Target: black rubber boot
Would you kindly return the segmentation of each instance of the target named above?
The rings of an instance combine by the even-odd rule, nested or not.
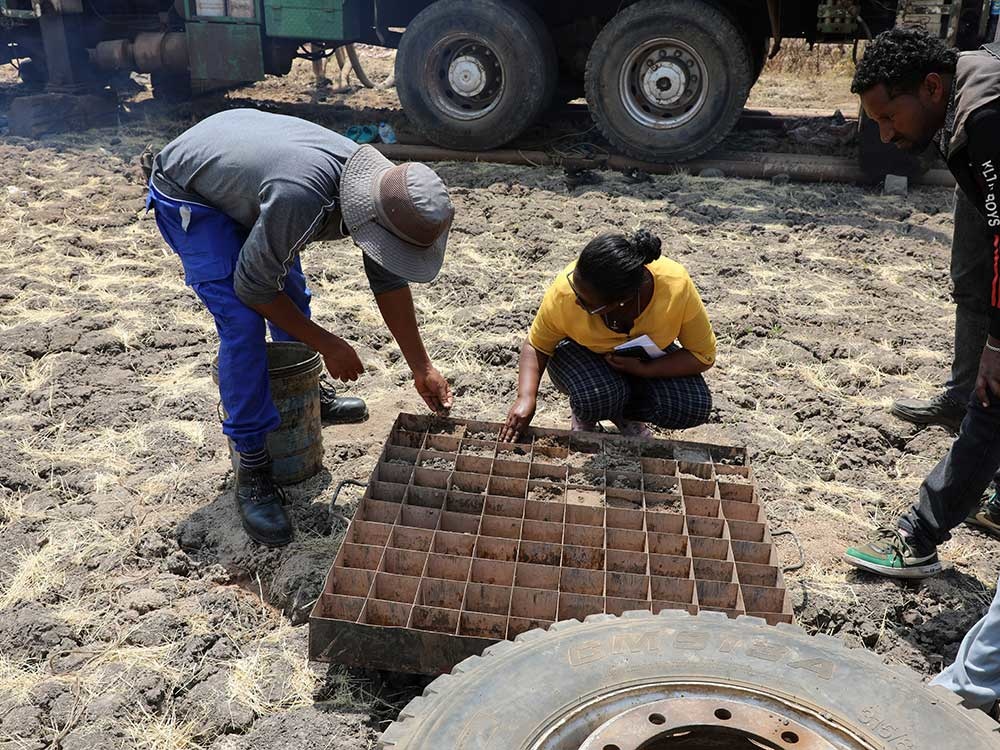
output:
[[[250,538],[261,544],[274,547],[283,546],[292,541],[293,533],[291,522],[283,506],[285,499],[283,492],[273,481],[270,464],[257,468],[246,468],[241,466],[237,472],[236,499],[243,527]]]
[[[891,414],[905,421],[920,425],[939,425],[957,433],[966,412],[966,406],[944,395],[940,395],[931,400],[909,399],[896,399],[891,408]]]
[[[335,388],[322,382],[320,388],[321,420],[325,423],[331,424],[364,422],[369,415],[366,403],[362,399],[354,397],[337,397]]]

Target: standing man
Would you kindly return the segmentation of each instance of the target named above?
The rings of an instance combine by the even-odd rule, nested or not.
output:
[[[878,123],[882,140],[908,150],[922,150],[935,141],[959,185],[952,267],[957,305],[955,362],[952,382],[973,382],[970,361],[978,359],[973,390],[957,437],[950,450],[921,485],[918,502],[899,520],[896,528],[881,528],[869,544],[846,551],[847,563],[893,578],[921,578],[941,571],[936,546],[950,538],[950,530],[972,515],[981,524],[1000,526],[1000,519],[991,516],[991,505],[976,515],[982,495],[1000,465],[1000,212],[1000,45],[994,44],[977,51],[959,54],[922,30],[894,29],[881,33],[868,47],[851,84],[869,117]]]
[[[411,369],[416,389],[433,412],[447,413],[453,402],[448,383],[433,366],[421,340],[408,282],[430,282],[439,274],[454,211],[446,188],[435,172],[419,162],[395,166],[369,145],[363,147],[321,126],[296,118],[244,109],[220,113],[203,120],[166,146],[153,161],[147,206],[155,209],[157,225],[168,244],[180,256],[186,280],[214,317],[220,340],[218,365],[220,396],[227,415],[222,428],[240,454],[235,496],[247,535],[264,545],[281,546],[292,540],[292,526],[283,506],[283,494],[273,481],[265,439],[281,422],[270,395],[265,338],[265,321],[275,341],[300,341],[320,353],[331,376],[344,381],[356,381],[364,367],[351,344],[310,320],[310,294],[298,255],[308,243],[350,237],[362,252],[364,268],[382,316]],[[368,415],[361,399],[338,399],[328,393],[322,400],[322,414],[327,421],[358,421]]]

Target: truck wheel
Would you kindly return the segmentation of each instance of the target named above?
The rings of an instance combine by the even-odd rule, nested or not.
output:
[[[999,748],[998,725],[980,711],[961,708],[958,697],[940,688],[928,688],[908,669],[885,666],[871,651],[848,649],[834,637],[808,636],[795,626],[769,626],[761,619],[744,616],[732,621],[721,613],[708,612],[693,616],[679,609],[659,612],[629,612],[620,618],[604,614],[556,623],[547,631],[533,630],[488,648],[482,657],[471,657],[429,685],[422,696],[413,700],[381,737],[381,747],[396,750],[696,750],[927,750]]]
[[[614,146],[635,157],[654,162],[672,162],[693,159],[717,145],[731,130],[741,113],[753,79],[753,62],[747,39],[729,15],[711,3],[698,0],[643,0],[620,11],[602,30],[589,53],[586,78],[587,96],[596,125]]]
[[[433,142],[444,147],[471,150],[491,149],[510,141],[532,123],[551,99],[559,73],[554,45],[541,19],[533,10],[519,2],[491,0],[438,0],[418,14],[403,34],[395,62],[396,87],[403,109],[414,124]]]

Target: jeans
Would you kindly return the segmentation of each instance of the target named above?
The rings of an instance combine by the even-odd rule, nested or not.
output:
[[[980,502],[982,496],[1000,466],[1000,396],[990,393],[990,406],[984,407],[974,398],[970,399],[969,406],[958,435],[946,455],[934,468],[922,484],[919,493],[919,501],[899,521],[899,528],[910,534],[918,547],[922,549],[933,547],[951,538],[950,530],[959,525]]]
[[[966,707],[988,710],[1000,697],[1000,592],[994,598],[986,615],[972,627],[963,640],[954,663],[931,681],[931,685],[939,685],[959,695]]]
[[[988,249],[992,246],[992,235],[983,218],[961,190],[956,190],[956,201],[951,261],[952,296],[956,304],[956,317],[953,364],[950,378],[946,385],[946,395],[959,403],[967,403],[974,389],[981,355],[987,338],[989,325],[990,286],[993,275],[992,256]]]
[[[248,233],[240,224],[210,206],[171,199],[151,187],[146,208],[154,208],[157,225],[167,243],[180,258],[187,283],[212,314],[219,337],[218,370],[220,399],[227,415],[223,423],[223,433],[232,440],[237,451],[243,453],[259,451],[265,447],[267,434],[280,426],[280,417],[271,397],[266,344],[266,328],[269,327],[273,341],[294,341],[288,333],[264,320],[258,312],[244,304],[235,293],[233,271]],[[284,292],[306,316],[310,316],[310,294],[298,257],[285,278]]]

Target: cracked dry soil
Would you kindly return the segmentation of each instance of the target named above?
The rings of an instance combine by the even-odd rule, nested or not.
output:
[[[210,373],[215,331],[143,209],[143,185],[134,161],[146,143],[161,145],[208,109],[261,96],[294,113],[305,106],[305,68],[283,83],[272,81],[177,112],[142,99],[118,128],[30,141],[0,139],[0,748],[194,748],[373,747],[378,733],[423,682],[306,663],[306,621],[357,495],[347,488],[332,511],[333,489],[341,478],[366,478],[397,411],[422,409],[403,361],[380,322],[353,244],[312,245],[303,256],[320,322],[356,344],[368,372],[350,391],[369,400],[373,419],[362,425],[324,429],[327,472],[290,492],[298,539],[280,551],[249,544],[238,523]],[[603,174],[599,183],[570,189],[559,170],[468,164],[441,164],[458,210],[448,260],[438,282],[414,288],[425,338],[436,363],[454,384],[457,416],[500,421],[514,393],[516,353],[547,283],[595,232],[645,226],[662,235],[666,254],[686,265],[703,295],[719,338],[718,366],[707,375],[716,398],[712,422],[678,437],[748,445],[772,527],[795,530],[805,551],[805,567],[787,576],[799,622],[809,630],[843,636],[930,676],[954,655],[960,638],[987,606],[997,574],[999,543],[963,528],[942,551],[947,571],[922,585],[874,580],[851,571],[839,560],[844,548],[895,517],[950,442],[940,429],[918,430],[890,418],[886,407],[899,394],[929,394],[946,375],[953,317],[947,289],[952,196],[946,189],[918,189],[900,200],[855,186],[796,185],[664,175],[635,185],[616,173]],[[569,408],[545,381],[535,423],[565,427]],[[386,92],[366,92],[355,101],[363,117],[378,117],[395,106]],[[346,126],[355,114],[331,101],[326,124]],[[7,78],[0,83],[0,114],[16,88]],[[795,562],[793,545],[778,541],[784,563]]]

